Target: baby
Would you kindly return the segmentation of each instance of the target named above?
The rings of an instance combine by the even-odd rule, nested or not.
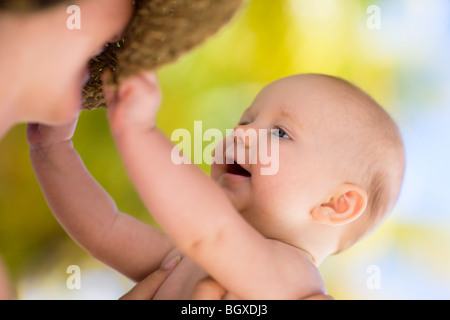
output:
[[[139,281],[161,266],[173,264],[183,258],[156,294],[155,299],[189,299],[195,283],[208,274],[226,288],[228,299],[299,299],[326,293],[326,288],[317,267],[325,257],[347,249],[376,228],[395,204],[403,180],[404,164],[404,149],[398,128],[388,114],[373,100],[359,89],[343,80],[329,76],[310,74],[287,77],[268,85],[245,112],[235,132],[265,129],[268,137],[232,134],[235,150],[245,151],[247,161],[252,149],[265,139],[271,149],[277,140],[278,170],[276,174],[264,175],[260,172],[266,165],[258,158],[251,163],[239,161],[217,161],[211,165],[211,179],[191,163],[176,165],[171,158],[173,145],[155,126],[155,117],[161,101],[156,76],[150,72],[125,80],[116,93],[105,87],[109,106],[108,113],[113,135],[129,175],[144,203],[165,233],[118,211],[112,199],[90,175],[75,150],[71,141],[76,121],[62,127],[30,125],[28,135],[33,166],[43,191],[53,212],[66,231],[93,256],[135,281]],[[218,144],[216,153],[230,158],[223,144]]]

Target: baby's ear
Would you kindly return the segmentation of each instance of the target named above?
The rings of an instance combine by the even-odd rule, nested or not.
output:
[[[351,184],[343,184],[336,190],[330,200],[315,207],[311,212],[312,219],[319,223],[334,226],[340,226],[351,222],[360,217],[367,207],[368,197],[366,192],[358,186]]]

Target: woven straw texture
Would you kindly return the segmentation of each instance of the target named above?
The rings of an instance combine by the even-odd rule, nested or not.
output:
[[[154,70],[163,65],[174,61],[188,51],[199,45],[209,37],[215,33],[231,19],[241,4],[242,0],[148,0],[136,1],[135,13],[122,41],[114,44],[108,44],[104,52],[99,56],[93,59],[90,64],[91,78],[84,90],[83,108],[88,109],[93,109],[106,106],[102,88],[102,74],[104,70],[109,68],[113,71],[115,84],[119,84],[126,78],[146,70]]]
[[[68,2],[70,0],[0,0],[0,10],[5,10],[19,12],[30,12],[49,7],[54,5],[60,3]]]

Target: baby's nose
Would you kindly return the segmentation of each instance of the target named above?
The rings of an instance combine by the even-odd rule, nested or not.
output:
[[[257,141],[258,133],[256,129],[250,126],[246,125],[238,125],[234,130],[234,142],[238,144],[242,144],[246,147],[244,148],[249,148],[253,146],[256,142]]]

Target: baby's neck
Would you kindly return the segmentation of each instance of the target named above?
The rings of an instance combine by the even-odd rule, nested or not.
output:
[[[325,258],[333,253],[333,249],[329,248],[329,247],[322,243],[318,243],[320,244],[313,244],[315,245],[307,244],[303,244],[297,247],[304,256],[313,264],[317,267],[322,263]]]

